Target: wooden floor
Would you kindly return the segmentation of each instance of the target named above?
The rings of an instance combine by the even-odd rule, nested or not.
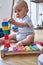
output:
[[[1,51],[0,53],[0,65],[38,65],[38,55],[20,55],[10,56],[4,57],[2,60],[1,55]],[[43,35],[42,34],[43,30],[42,33],[39,29],[38,31],[35,31],[36,36],[35,34],[35,40],[37,41],[41,40],[39,41],[43,41]],[[37,33],[37,34],[36,35],[36,33]],[[0,45],[0,47],[1,47],[1,46]]]

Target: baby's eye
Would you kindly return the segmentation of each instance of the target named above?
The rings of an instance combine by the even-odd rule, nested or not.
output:
[[[21,10],[18,10],[19,13]]]
[[[17,12],[15,11],[14,11],[15,13]]]

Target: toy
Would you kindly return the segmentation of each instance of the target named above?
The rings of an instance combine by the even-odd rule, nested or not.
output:
[[[25,46],[26,51],[30,51],[31,49],[27,46]]]
[[[4,49],[5,52],[9,50],[8,49],[6,46]]]
[[[17,47],[13,47],[13,50],[16,51],[17,51]]]
[[[9,48],[10,46],[10,42],[8,32],[8,23],[6,17],[4,20],[3,18],[2,27],[2,28],[4,36],[4,47],[5,47]]]
[[[13,47],[13,50],[16,51],[25,51],[25,47],[23,46],[16,46],[18,47]]]
[[[0,38],[4,36],[2,29],[1,27],[0,30]]]
[[[10,35],[10,24],[11,26],[10,22],[10,18],[8,21],[8,32]]]
[[[17,51],[25,51],[25,47],[23,46],[18,46],[17,49]]]
[[[41,50],[43,49],[43,47],[39,44],[35,45]]]
[[[30,45],[29,47],[31,50],[35,50],[35,48],[34,47]]]
[[[32,46],[36,49],[35,50],[39,51],[40,50],[36,45]]]
[[[43,46],[43,42],[38,42],[39,45]]]
[[[18,46],[18,47],[15,47],[15,44],[13,44],[8,48],[8,50],[6,50],[5,51],[3,50],[3,45],[1,50],[1,56],[2,58],[6,56],[9,56],[9,55],[11,56],[11,55],[25,55],[26,54],[27,55],[28,54],[28,55],[32,55],[32,54],[35,55],[35,54],[37,55],[43,53],[39,50],[37,51],[37,50],[32,50],[30,49],[30,50],[26,50],[26,48],[25,47],[27,47],[27,46],[22,46],[22,47],[21,46],[20,47]],[[16,49],[19,48],[19,49]],[[29,47],[29,46],[28,46]]]
[[[14,30],[18,30],[18,26],[13,26],[12,29]]]
[[[1,52],[1,56],[2,58],[6,56],[7,56],[11,55],[9,56],[14,55],[26,55],[24,54],[28,55],[26,54],[31,55],[33,54],[34,56],[35,54],[38,55],[42,53],[43,53],[42,51],[41,53],[42,46],[41,49],[37,50],[35,49],[34,51],[34,47],[35,45],[39,48],[40,47],[37,43],[29,46],[16,46],[15,44],[11,44],[11,46],[10,47],[6,49],[6,47],[3,47],[2,45],[1,49],[2,47]],[[5,50],[3,49],[5,48]],[[6,38],[7,38],[7,37],[6,36]],[[31,48],[33,49],[30,49]]]

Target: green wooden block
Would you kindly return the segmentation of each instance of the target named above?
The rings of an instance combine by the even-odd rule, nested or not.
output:
[[[4,34],[8,34],[8,30],[4,30],[3,33]]]
[[[35,48],[34,47],[30,45],[29,47],[31,50],[35,50]]]

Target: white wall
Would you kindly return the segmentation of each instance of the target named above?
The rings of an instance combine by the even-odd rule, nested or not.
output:
[[[37,3],[31,2],[31,17],[34,27],[37,27],[37,24],[42,25],[43,13],[43,3]],[[42,16],[39,15],[42,14]]]
[[[33,3],[32,1],[31,6],[31,19],[34,26],[35,28],[37,24],[36,19],[36,3]]]
[[[43,3],[39,3],[39,7],[38,18],[38,24],[41,25],[42,25],[43,16]],[[41,13],[42,15],[42,16],[40,15]]]
[[[11,15],[11,11],[12,5],[12,0],[0,0],[0,27],[2,27],[1,24],[3,20],[3,18],[5,18],[9,19]]]

